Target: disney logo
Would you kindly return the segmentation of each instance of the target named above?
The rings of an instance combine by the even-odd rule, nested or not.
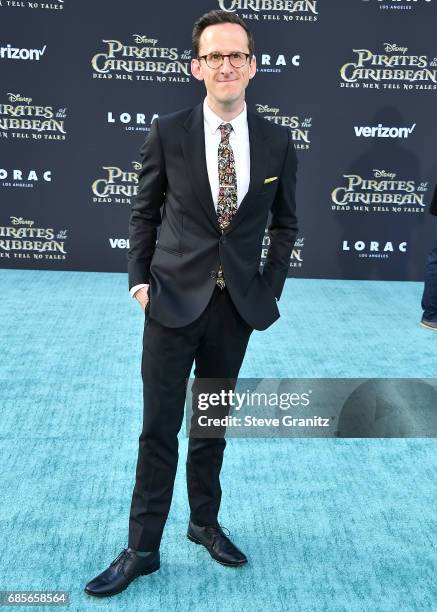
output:
[[[136,43],[148,43],[154,45],[158,42],[157,39],[150,39],[146,37],[148,36],[135,34],[133,37]]]
[[[276,115],[279,111],[279,108],[269,107],[266,105],[257,104],[256,106],[258,112],[263,113],[269,112]]]
[[[33,226],[34,222],[35,221],[30,220],[26,220],[21,217],[10,216],[12,217],[10,217],[12,225],[24,225]]]
[[[21,94],[16,94],[10,93],[8,92],[7,94],[9,101],[14,102],[24,102],[29,104],[32,102],[32,98],[29,98],[21,96]]]
[[[408,49],[407,47],[400,47],[395,44],[385,43],[384,44],[384,50],[387,52],[397,52],[406,53]]]

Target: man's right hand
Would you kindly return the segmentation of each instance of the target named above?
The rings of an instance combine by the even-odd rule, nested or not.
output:
[[[149,300],[148,293],[148,287],[142,287],[135,292],[134,297],[136,298],[140,305],[144,312],[146,306],[147,306]]]

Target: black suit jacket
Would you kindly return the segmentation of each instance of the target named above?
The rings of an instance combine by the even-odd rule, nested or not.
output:
[[[250,146],[250,182],[248,191],[227,228],[221,233],[209,183],[206,163],[203,108],[203,101],[196,106],[161,116],[153,121],[148,135],[140,150],[142,162],[137,195],[133,201],[129,223],[128,275],[130,288],[138,283],[149,283],[150,316],[165,326],[176,327],[188,325],[202,313],[214,290],[218,268],[221,263],[228,291],[240,315],[253,329],[264,330],[280,317],[276,301],[280,297],[287,274],[291,252],[297,235],[297,224],[295,198],[297,155],[288,129],[270,122],[247,108],[247,116]],[[269,228],[270,244],[262,274],[259,270],[262,243],[270,209],[272,214]],[[264,184],[265,178],[277,176],[276,180]]]
[[[429,209],[430,214],[437,216],[437,184],[434,189],[433,196]]]

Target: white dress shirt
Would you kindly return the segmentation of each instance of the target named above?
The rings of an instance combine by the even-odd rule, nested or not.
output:
[[[237,208],[248,191],[250,176],[250,150],[249,135],[247,121],[247,107],[245,101],[243,110],[233,120],[227,121],[218,116],[209,106],[206,95],[203,104],[206,163],[211,192],[215,208],[217,209],[219,190],[218,155],[218,149],[221,139],[221,133],[218,126],[223,123],[230,123],[233,129],[230,133],[229,142],[232,148],[234,156],[237,180]],[[139,284],[134,286],[129,290],[132,298],[137,290],[143,287],[148,287],[148,284]]]

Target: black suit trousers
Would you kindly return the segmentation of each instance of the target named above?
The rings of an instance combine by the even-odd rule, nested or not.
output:
[[[143,341],[142,370],[144,407],[142,432],[140,436],[135,481],[129,518],[129,546],[137,550],[146,551],[158,550],[170,508],[178,459],[178,433],[182,425],[187,387],[192,367],[195,362],[193,393],[194,398],[196,381],[202,384],[202,379],[211,378],[219,380],[226,389],[234,388],[250,336],[253,330],[238,313],[226,288],[222,290],[215,286],[211,299],[202,314],[193,322],[183,327],[171,328],[162,325],[146,314]],[[203,438],[190,437],[186,463],[187,485],[191,520],[200,525],[217,525],[222,492],[219,478],[226,441],[224,436]]]

